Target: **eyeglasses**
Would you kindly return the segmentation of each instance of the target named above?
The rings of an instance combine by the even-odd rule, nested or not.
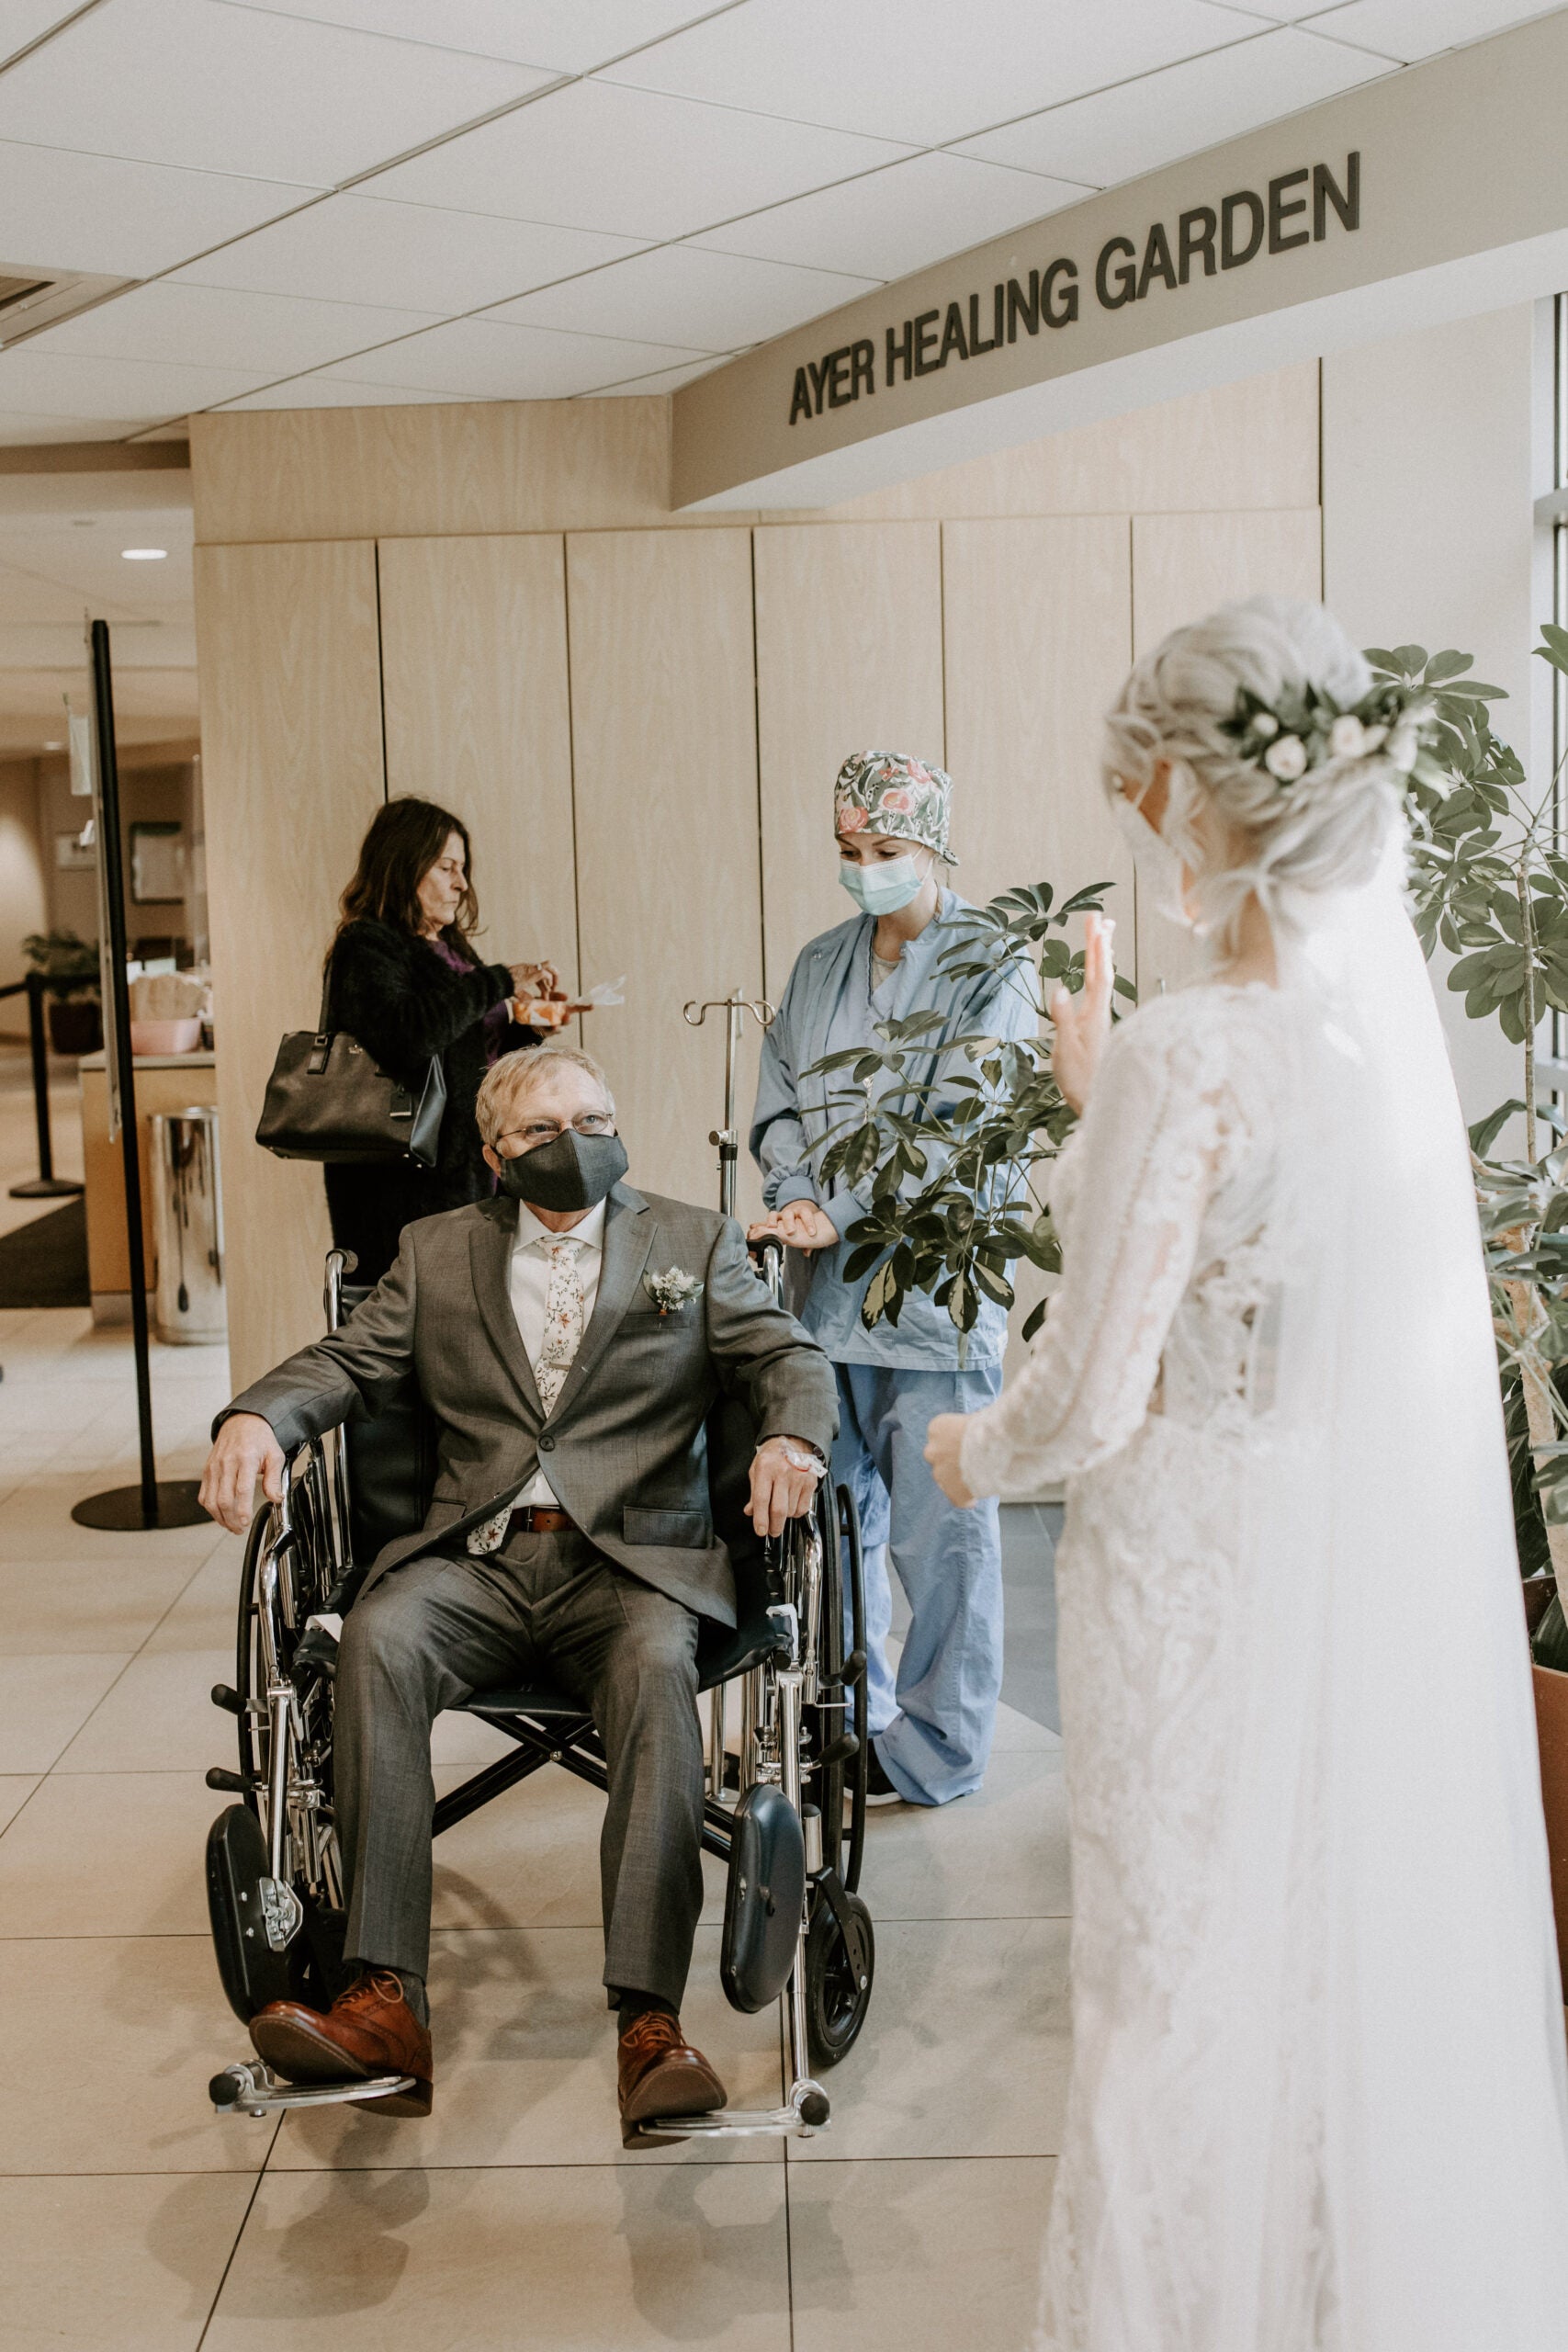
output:
[[[525,1123],[518,1129],[511,1131],[499,1140],[519,1139],[525,1152],[555,1141],[565,1130],[562,1123],[555,1119],[542,1118]],[[614,1117],[608,1114],[582,1114],[570,1123],[574,1131],[582,1136],[601,1136],[614,1132]]]

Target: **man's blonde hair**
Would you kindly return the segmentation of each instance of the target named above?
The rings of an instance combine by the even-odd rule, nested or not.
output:
[[[602,1088],[609,1112],[615,1113],[614,1099],[605,1072],[594,1057],[578,1046],[551,1041],[511,1052],[499,1057],[487,1073],[477,1096],[475,1116],[482,1141],[494,1148],[502,1136],[507,1133],[522,1102],[558,1065],[570,1064],[586,1071]]]

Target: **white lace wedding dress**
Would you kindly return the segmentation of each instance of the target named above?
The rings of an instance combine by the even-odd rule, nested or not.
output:
[[[1526,1658],[1488,1312],[1459,1114],[1419,956],[1390,879],[1347,902],[1316,938],[1279,988],[1201,986],[1149,1004],[1116,1031],[1052,1188],[1066,1270],[1025,1373],[965,1430],[963,1470],[976,1493],[1020,1493],[1065,1476],[1069,1502],[1057,1563],[1059,1665],[1072,1849],[1074,2070],[1050,2229],[1041,2343],[1058,2352],[1540,2352],[1568,2343],[1568,2166],[1563,2052]]]

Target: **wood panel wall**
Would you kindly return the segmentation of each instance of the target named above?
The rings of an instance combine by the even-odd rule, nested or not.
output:
[[[384,788],[375,546],[369,541],[199,548],[196,585],[206,790],[206,831],[232,1371],[237,1387],[320,1334],[322,1259],[330,1239],[321,1169],[276,1159],[252,1141],[280,1034],[316,1023],[322,958],[335,926],[338,899]]]
[[[635,1182],[701,1202],[716,1202],[716,1159],[705,1137],[721,1121],[725,1018],[712,1012],[700,1029],[684,1023],[683,1003],[726,996],[735,986],[760,996],[762,978],[750,534],[737,530],[604,534],[568,539],[568,573],[581,952],[585,983],[625,977],[626,1006],[592,1017],[588,1039],[610,1073]],[[756,1024],[748,1023],[739,1097],[743,1122],[755,1093]],[[743,1167],[742,1212],[761,1213],[749,1159]]]
[[[324,1226],[319,1171],[269,1160],[249,1141],[278,1034],[314,1017],[316,973],[364,826],[386,790],[446,798],[472,827],[489,953],[555,956],[584,984],[626,975],[627,1002],[583,1023],[616,1087],[634,1170],[649,1186],[711,1201],[723,1070],[722,1025],[684,1026],[685,1000],[780,989],[802,944],[847,913],[829,838],[830,782],[846,751],[883,744],[942,759],[955,776],[956,884],[969,899],[1043,876],[1063,890],[1111,876],[1121,958],[1148,990],[1189,967],[1184,936],[1132,904],[1127,856],[1100,797],[1100,718],[1133,657],[1175,623],[1257,589],[1318,594],[1316,370],[1302,368],[1151,411],[802,520],[671,516],[659,503],[663,402],[614,401],[209,417],[192,436],[199,535],[281,543],[200,547],[197,599],[234,1368],[246,1378],[316,1331]],[[745,1128],[757,1064],[749,1033],[739,1110]],[[758,1200],[743,1159],[741,1210]]]
[[[777,1000],[801,945],[854,911],[838,882],[831,811],[833,781],[846,755],[871,748],[894,749],[946,764],[940,526],[919,524],[777,526],[756,531],[757,706],[768,993]]]
[[[388,795],[425,797],[450,808],[470,830],[482,930],[478,944],[487,961],[552,960],[575,987],[578,963],[575,854],[563,540],[555,534],[387,540],[378,551]]]

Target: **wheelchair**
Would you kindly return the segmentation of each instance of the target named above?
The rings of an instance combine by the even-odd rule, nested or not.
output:
[[[730,2005],[745,2012],[781,2003],[791,2086],[781,2109],[649,2120],[644,2137],[812,2136],[829,2125],[830,2100],[813,2070],[828,2071],[853,2047],[868,2009],[875,1964],[873,1921],[858,1893],[864,1843],[868,1749],[851,1725],[866,1722],[865,1617],[859,1528],[850,1490],[820,1481],[812,1509],[774,1541],[758,1537],[743,1514],[754,1435],[743,1398],[721,1396],[704,1431],[715,1528],[729,1553],[739,1598],[735,1629],[700,1621],[698,1689],[710,1694],[702,1842],[728,1867],[720,1975]],[[344,1881],[333,1812],[333,1631],[380,1547],[423,1525],[435,1473],[435,1428],[412,1383],[372,1421],[347,1423],[297,1448],[284,1468],[282,1502],[260,1507],[248,1532],[239,1597],[236,1679],[210,1695],[238,1725],[238,1768],[209,1770],[207,1785],[238,1799],[212,1824],[206,1854],[209,1914],[223,1990],[242,2023],[279,1997],[325,2008],[345,1985]],[[474,1692],[461,1709],[502,1731],[516,1747],[436,1802],[435,1837],[551,1764],[604,1791],[608,1781],[603,1743],[580,1702],[543,1684]],[[369,2103],[408,2088],[408,2076],[293,2085],[252,2055],[213,2077],[209,2095],[220,2112],[254,2117],[333,2103]],[[334,1330],[369,1292],[347,1286],[354,1259],[336,1249],[327,1258],[326,1322]],[[782,1250],[771,1244],[756,1255],[775,1298],[782,1283]],[[739,1758],[727,1748],[730,1692],[739,1696]]]

